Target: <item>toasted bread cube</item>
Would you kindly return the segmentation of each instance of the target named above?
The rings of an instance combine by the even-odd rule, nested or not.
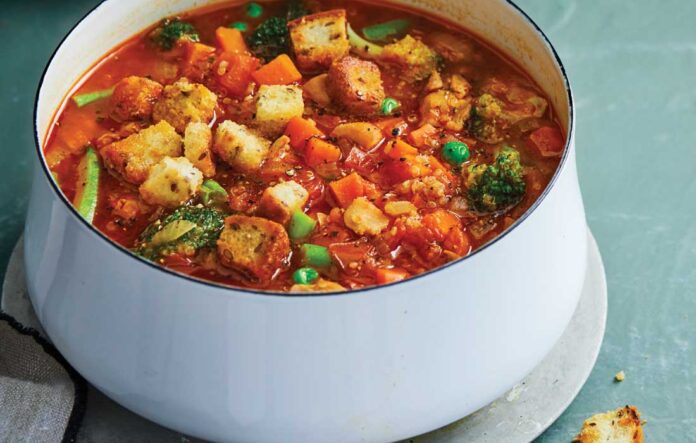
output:
[[[218,257],[222,265],[240,272],[251,278],[259,280],[273,278],[279,269],[285,267],[290,253],[290,243],[289,238],[283,226],[277,223],[264,218],[239,215],[235,215],[225,218],[225,226],[217,242]]]
[[[633,406],[625,406],[614,411],[610,411],[603,414],[597,414],[584,421],[581,431],[572,442],[579,443],[601,443],[605,442],[620,443],[643,443],[643,431],[639,411]]]
[[[202,172],[205,177],[211,177],[215,175],[216,169],[212,154],[212,131],[208,125],[200,122],[190,123],[186,128],[184,135],[184,155],[192,164]]]
[[[183,157],[175,158],[165,157],[150,169],[149,176],[139,188],[140,194],[144,201],[150,204],[173,208],[181,205],[197,194],[201,187],[203,180],[203,175],[190,161]]]
[[[309,195],[308,191],[299,184],[293,181],[287,181],[265,189],[259,202],[258,214],[284,224],[288,222],[293,212],[297,210],[302,210],[308,199]]]
[[[140,131],[123,139],[107,145],[101,149],[100,153],[107,168],[123,177],[127,181],[134,184],[140,184],[147,179],[150,168],[165,157],[177,157],[181,155],[182,149],[182,140],[173,127],[164,121]]]
[[[241,172],[253,172],[258,170],[268,154],[271,142],[243,125],[228,120],[221,123],[216,130],[213,147],[214,152],[224,161],[237,170]]]
[[[385,216],[382,211],[365,197],[357,198],[349,205],[344,214],[344,221],[345,225],[359,235],[377,235],[387,228],[389,222],[389,218]]]
[[[347,56],[333,63],[329,69],[327,82],[329,93],[334,103],[342,107],[351,114],[360,115],[372,115],[378,111],[385,95],[379,68],[375,63],[350,56]]]
[[[119,81],[115,86],[112,94],[110,98],[110,115],[112,119],[122,122],[138,120],[149,120],[152,114],[154,104],[160,96],[163,89],[162,85],[157,82],[144,77],[134,76],[129,76]]]
[[[347,289],[339,284],[332,281],[320,278],[312,284],[296,284],[291,287],[289,292],[323,292],[340,291],[344,291]]]
[[[209,123],[215,115],[215,110],[217,103],[217,95],[201,84],[191,83],[185,78],[181,78],[176,82],[171,85],[165,87],[161,97],[154,106],[153,111],[153,118],[155,122],[166,121],[170,123],[179,133],[183,133],[189,122],[200,122]]]
[[[289,120],[294,117],[302,117],[304,110],[304,105],[302,93],[302,89],[298,86],[276,85],[263,85],[259,88],[254,122],[256,127],[265,135],[270,137],[274,137],[282,134]]]
[[[328,68],[332,62],[341,58],[348,54],[350,48],[346,28],[346,11],[342,9],[335,9],[301,17],[288,23],[289,32],[298,66],[302,71],[316,71]]]

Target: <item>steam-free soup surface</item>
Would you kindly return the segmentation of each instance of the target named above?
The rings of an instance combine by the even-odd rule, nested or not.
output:
[[[500,234],[528,209],[544,190],[557,167],[566,140],[545,95],[515,65],[465,31],[408,10],[373,3],[316,1],[237,4],[169,17],[107,54],[86,76],[57,115],[44,153],[60,187],[84,217],[113,241],[158,264],[189,275],[234,286],[287,291],[321,291],[350,289],[402,280],[467,255]]]

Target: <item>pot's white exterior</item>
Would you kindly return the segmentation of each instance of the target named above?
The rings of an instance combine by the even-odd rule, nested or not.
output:
[[[383,287],[337,295],[311,296],[264,295],[197,282],[148,265],[119,249],[81,221],[52,184],[39,155],[25,235],[27,277],[32,301],[43,327],[68,361],[94,385],[128,408],[173,429],[212,440],[255,442],[277,441],[294,442],[388,441],[408,437],[445,425],[489,403],[525,376],[550,350],[567,325],[580,293],[586,265],[586,236],[584,212],[577,180],[572,135],[572,103],[561,69],[545,39],[516,8],[505,1],[420,1],[412,4],[464,23],[522,62],[551,97],[571,136],[565,160],[547,194],[529,215],[491,245],[461,261],[415,279]],[[52,116],[67,91],[66,87],[112,46],[156,20],[199,4],[193,0],[144,1],[108,0],[81,22],[58,50],[46,72],[37,101],[37,138],[42,143]]]

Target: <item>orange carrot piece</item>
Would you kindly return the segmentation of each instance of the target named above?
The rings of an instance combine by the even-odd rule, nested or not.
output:
[[[443,240],[451,230],[460,227],[460,222],[458,218],[447,210],[439,209],[423,216],[423,224],[429,228],[439,237],[438,240]]]
[[[541,127],[530,134],[529,137],[542,156],[546,157],[559,156],[563,150],[565,144],[565,140],[560,132],[557,128],[549,127]]]
[[[402,158],[407,158],[418,154],[418,149],[412,146],[406,142],[399,138],[387,142],[386,146],[385,144],[384,153],[390,158],[395,160],[399,160]]]
[[[219,56],[218,60],[213,69],[219,83],[228,90],[229,93],[239,98],[243,97],[252,79],[252,74],[260,64],[260,60],[251,56],[243,54],[224,53]]]
[[[281,54],[254,73],[253,77],[256,82],[261,85],[284,85],[296,82],[302,79],[302,74],[299,72],[290,58],[287,54]]]
[[[329,163],[338,161],[340,159],[341,153],[340,149],[336,146],[319,138],[313,137],[307,141],[305,149],[305,161],[309,167],[316,167],[317,165]]]
[[[347,208],[356,198],[367,195],[369,186],[369,183],[357,173],[353,172],[347,176],[335,181],[331,182],[329,186],[337,203],[343,208]]]
[[[249,53],[248,49],[241,31],[238,29],[223,27],[218,27],[215,32],[216,41],[219,47],[225,52],[230,53],[245,54]]]
[[[418,147],[428,147],[432,146],[432,141],[436,139],[439,130],[431,124],[427,123],[422,126],[408,134],[408,138],[409,142]]]
[[[290,139],[290,145],[296,150],[303,151],[308,140],[313,137],[320,137],[324,136],[323,132],[316,127],[316,123],[311,120],[296,116],[290,119],[285,129],[285,133]]]
[[[389,137],[402,135],[404,131],[408,126],[407,122],[400,118],[390,118],[374,122],[374,124],[380,128],[385,136]]]
[[[181,74],[192,81],[202,81],[212,66],[214,59],[215,48],[201,43],[193,42],[187,42],[186,45],[184,57],[181,64]]]
[[[407,271],[396,268],[390,269],[384,268],[380,268],[375,271],[376,283],[379,284],[384,284],[391,283],[403,280],[411,275]]]

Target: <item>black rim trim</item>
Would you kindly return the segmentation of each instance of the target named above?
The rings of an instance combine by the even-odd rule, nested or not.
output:
[[[519,13],[535,29],[551,52],[561,72],[567,94],[569,113],[569,128],[563,154],[559,162],[557,169],[543,192],[524,214],[498,236],[470,254],[448,263],[401,281],[362,288],[340,291],[309,293],[295,293],[259,290],[232,286],[201,279],[177,272],[151,262],[137,255],[114,242],[79,215],[77,211],[69,200],[65,196],[53,179],[44,158],[37,122],[39,97],[47,72],[55,57],[65,41],[80,24],[108,0],[103,0],[83,16],[63,37],[50,57],[40,79],[34,102],[33,124],[37,153],[42,170],[51,187],[72,214],[76,218],[94,234],[99,238],[112,246],[117,250],[142,263],[161,272],[195,283],[202,284],[212,287],[250,294],[269,296],[277,296],[297,298],[345,295],[353,295],[406,283],[429,276],[439,271],[458,264],[484,251],[505,237],[529,217],[544,200],[554,186],[561,172],[565,166],[569,155],[570,143],[573,138],[575,130],[574,111],[574,104],[568,77],[564,66],[556,50],[546,35],[530,16],[511,0],[504,1]]]

